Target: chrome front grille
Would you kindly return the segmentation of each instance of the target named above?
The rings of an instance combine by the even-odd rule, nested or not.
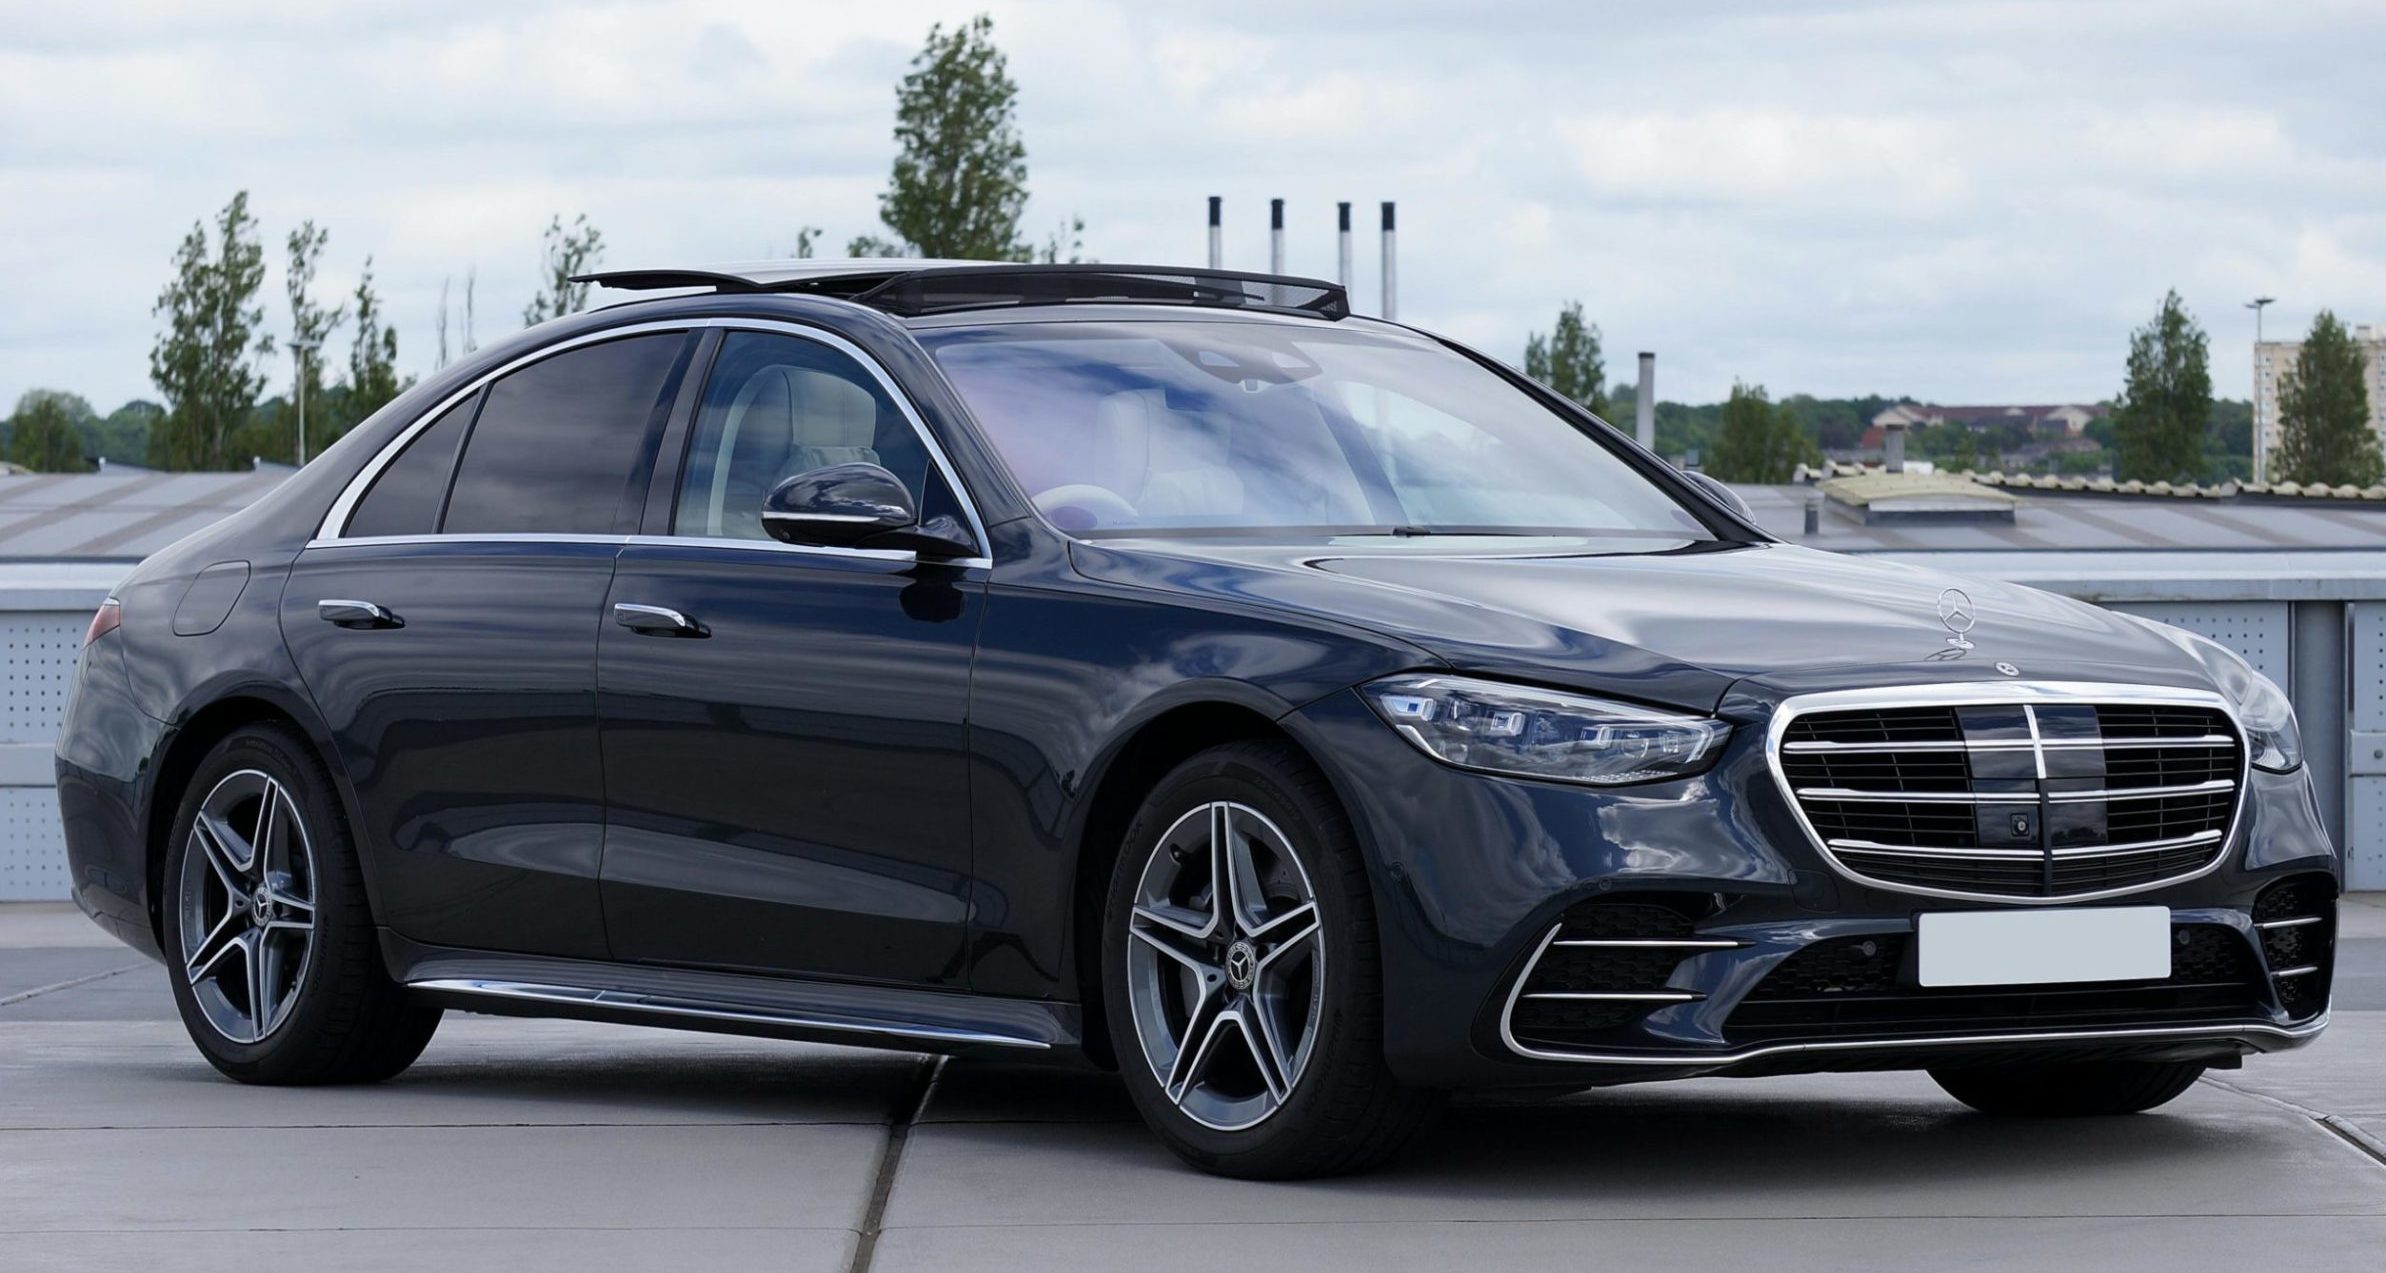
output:
[[[2157,886],[2210,869],[2225,848],[2239,807],[2245,757],[2233,719],[2215,696],[2138,687],[2007,685],[1931,687],[1897,693],[1941,700],[1897,703],[1888,690],[1817,695],[1784,703],[1772,734],[1773,767],[1816,843],[1842,872],[1868,883],[1911,892],[2025,902],[2080,900]],[[2176,700],[2144,701],[2158,692]]]

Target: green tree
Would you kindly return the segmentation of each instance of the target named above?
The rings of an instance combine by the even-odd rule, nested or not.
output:
[[[290,344],[295,348],[312,345],[313,349],[295,362],[305,370],[294,378],[294,393],[303,391],[309,405],[323,400],[322,345],[347,318],[346,307],[323,308],[311,295],[328,234],[309,220],[288,235],[285,283],[291,319]]]
[[[1528,335],[1524,355],[1525,373],[1560,395],[1606,419],[1610,408],[1605,390],[1600,328],[1584,321],[1581,303],[1570,300],[1562,308],[1552,333],[1547,336],[1537,332]]]
[[[1790,481],[1798,463],[1820,461],[1819,452],[1788,411],[1772,403],[1763,387],[1736,382],[1730,397],[1722,407],[1719,431],[1712,456],[1704,470],[1727,483],[1776,484]]]
[[[540,290],[523,312],[526,327],[584,309],[592,284],[573,280],[592,271],[601,259],[603,244],[601,232],[581,213],[568,228],[557,214],[542,235],[543,277]],[[471,283],[468,275],[466,295],[466,353],[471,351],[470,322]]]
[[[381,302],[373,286],[372,259],[367,257],[353,298],[357,328],[350,348],[347,382],[343,390],[338,431],[325,436],[327,441],[384,406],[407,387],[411,380],[401,380],[394,367],[399,343],[394,328],[384,326]]]
[[[160,404],[136,398],[126,403],[104,418],[94,419],[85,425],[87,455],[113,463],[136,465],[145,464],[149,458],[151,432],[167,413]]]
[[[2279,415],[2282,434],[2275,467],[2275,480],[2366,487],[2386,481],[2386,460],[2371,424],[2362,353],[2333,312],[2322,310],[2303,343],[2295,366],[2280,388]]]
[[[246,191],[235,194],[218,216],[212,246],[206,225],[195,224],[176,252],[173,279],[160,294],[154,312],[166,321],[150,358],[152,380],[167,400],[167,415],[151,432],[151,462],[158,467],[173,469],[219,469],[229,467],[231,436],[245,423],[266,382],[261,363],[273,350],[273,338],[262,330],[264,310],[257,300],[266,269]]]
[[[2115,411],[2116,475],[2122,479],[2193,481],[2203,474],[2203,440],[2212,412],[2207,336],[2186,311],[2176,291],[2167,292],[2155,320],[2133,332],[2125,387]]]
[[[897,255],[1021,261],[1032,260],[1036,249],[1020,239],[1019,226],[1027,195],[1026,150],[1016,122],[1017,87],[1007,74],[1007,61],[992,40],[992,20],[983,14],[949,30],[937,24],[898,87],[895,138],[898,148],[888,186],[879,199],[881,219],[894,242],[866,235],[852,241],[852,255]]]
[[[8,461],[35,472],[71,472],[87,470],[85,428],[95,417],[87,400],[68,392],[36,388],[23,392],[6,424]]]

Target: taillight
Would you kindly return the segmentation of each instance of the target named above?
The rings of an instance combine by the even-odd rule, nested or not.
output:
[[[104,601],[97,609],[88,627],[83,644],[87,646],[117,629],[120,623],[120,602],[112,597]]]

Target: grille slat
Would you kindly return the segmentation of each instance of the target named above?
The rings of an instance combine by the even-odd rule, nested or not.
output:
[[[1877,884],[1996,898],[2058,899],[2142,888],[2202,870],[2224,849],[2239,802],[2243,752],[2231,718],[2213,707],[2162,704],[2093,704],[2051,699],[2044,702],[1809,711],[1796,716],[1784,730],[1776,759],[1789,793],[1828,852],[1850,871]]]

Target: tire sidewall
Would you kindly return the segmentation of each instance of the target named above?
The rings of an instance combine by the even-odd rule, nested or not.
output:
[[[338,960],[326,954],[358,936],[348,931],[347,890],[356,887],[345,820],[316,763],[282,730],[257,725],[230,734],[199,764],[185,790],[172,827],[160,890],[163,944],[175,1003],[194,1042],[217,1068],[239,1077],[271,1078],[282,1067],[277,1062],[304,1050],[320,1036],[334,996],[326,988],[337,975]],[[296,989],[297,1001],[279,1027],[256,1044],[235,1042],[220,1034],[198,1006],[184,969],[181,891],[192,828],[201,804],[223,779],[246,768],[263,772],[282,785],[297,807],[312,853],[315,923],[309,955]]]
[[[1300,1136],[1324,1100],[1325,1077],[1351,1061],[1347,1052],[1359,1043],[1352,1019],[1360,995],[1377,993],[1375,969],[1360,962],[1354,926],[1372,919],[1361,912],[1366,899],[1350,895],[1348,869],[1357,850],[1340,810],[1318,810],[1290,789],[1278,773],[1227,747],[1195,757],[1160,782],[1129,827],[1103,906],[1102,976],[1105,1013],[1121,1076],[1145,1117],[1182,1148],[1203,1159],[1220,1160],[1260,1150],[1284,1138]],[[1233,801],[1258,810],[1287,837],[1307,876],[1319,911],[1326,977],[1316,1045],[1287,1103],[1254,1127],[1220,1132],[1193,1120],[1167,1098],[1137,1035],[1127,992],[1127,916],[1144,869],[1160,837],[1190,810],[1215,801]]]

